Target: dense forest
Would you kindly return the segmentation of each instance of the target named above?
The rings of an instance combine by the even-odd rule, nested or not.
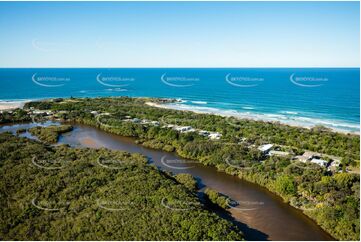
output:
[[[0,187],[0,240],[7,240],[243,240],[243,234],[229,222],[219,217],[205,208],[196,197],[194,180],[188,175],[179,175],[174,177],[158,170],[154,166],[148,165],[146,158],[141,155],[103,149],[80,149],[70,148],[66,145],[56,146],[50,146],[40,142],[14,136],[9,133],[2,133],[0,137],[0,175],[2,180]]]
[[[137,98],[117,98],[69,99],[50,101],[32,102],[25,105],[25,109],[51,110],[56,114],[50,117],[67,122],[76,122],[91,125],[115,134],[136,137],[139,143],[152,148],[174,151],[183,157],[199,161],[206,165],[211,165],[216,167],[220,170],[258,184],[281,196],[289,204],[302,210],[335,238],[343,240],[358,240],[360,227],[359,212],[359,174],[330,172],[326,168],[313,164],[302,163],[291,159],[291,157],[264,156],[257,148],[260,144],[271,143],[276,144],[289,150],[295,155],[300,154],[307,150],[340,157],[344,172],[346,167],[359,167],[360,139],[359,135],[336,133],[322,127],[309,129],[284,125],[278,123],[236,119],[207,114],[199,114],[192,112],[179,111],[148,106],[146,102],[159,102],[159,99]],[[194,128],[221,133],[223,137],[219,140],[212,140],[195,132],[180,133],[171,128],[163,127],[170,124],[177,125],[188,125]],[[146,125],[141,123],[124,121],[130,118],[145,119],[160,122],[160,125]],[[12,119],[7,113],[0,120],[10,120],[15,121],[25,119],[27,114],[21,115],[14,111]],[[40,115],[36,117],[40,120],[45,117]]]
[[[60,134],[68,132],[72,130],[72,126],[70,125],[51,125],[53,126],[45,127],[39,127],[39,126],[31,128],[29,130],[30,133],[46,143],[56,143]]]

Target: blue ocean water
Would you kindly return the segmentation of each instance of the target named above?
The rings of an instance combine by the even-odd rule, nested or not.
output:
[[[360,68],[354,68],[117,68],[84,68],[80,69],[66,68],[33,68],[25,69],[10,68],[0,70],[0,100],[4,101],[25,100],[55,97],[93,97],[116,96],[147,97],[162,97],[183,99],[181,103],[172,104],[173,108],[232,115],[274,121],[279,121],[290,124],[310,126],[319,124],[336,129],[355,132],[359,132],[360,116]]]

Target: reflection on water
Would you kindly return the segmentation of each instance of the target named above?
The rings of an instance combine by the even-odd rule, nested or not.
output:
[[[170,171],[174,173],[188,173],[192,175],[200,182],[201,190],[206,186],[214,189],[232,198],[237,204],[233,205],[229,210],[229,214],[219,211],[219,215],[233,221],[245,234],[246,240],[333,240],[333,238],[326,233],[310,219],[301,213],[302,212],[282,202],[282,200],[262,187],[242,180],[236,177],[218,171],[213,167],[208,167],[193,161],[183,159],[172,153],[145,148],[135,143],[133,138],[122,137],[104,132],[95,128],[83,125],[74,125],[73,131],[62,135],[59,140],[59,143],[69,144],[74,147],[107,148],[115,150],[121,150],[140,153],[148,157],[149,162],[166,171]],[[18,129],[27,127],[20,125],[16,127],[4,126],[0,127],[0,132],[9,131],[14,132]]]
[[[116,150],[121,150],[140,153],[148,157],[151,163],[163,170],[175,173],[188,173],[193,175],[201,183],[201,187],[207,186],[219,191],[237,201],[238,205],[229,209],[232,218],[227,219],[234,219],[245,234],[247,240],[331,240],[333,239],[311,220],[304,215],[298,210],[282,202],[280,198],[271,193],[265,189],[258,186],[222,172],[218,172],[214,167],[205,166],[196,162],[183,159],[175,154],[157,150],[145,148],[135,143],[133,138],[122,137],[115,135],[90,127],[83,125],[76,125],[73,131],[64,135],[60,138],[59,142],[77,146],[97,148],[103,147]],[[221,215],[227,217],[226,213]]]
[[[9,125],[0,125],[0,133],[7,132],[9,132],[15,135],[17,135],[16,131],[22,129],[26,130],[25,132],[22,132],[18,134],[19,137],[25,137],[34,140],[40,140],[35,136],[34,136],[29,132],[27,131],[29,129],[37,126],[46,127],[53,125],[60,125],[60,123],[59,122],[45,121],[47,122],[37,123],[20,123]]]

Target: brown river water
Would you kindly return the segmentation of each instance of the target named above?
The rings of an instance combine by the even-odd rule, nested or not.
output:
[[[66,133],[60,137],[59,143],[68,144],[75,147],[105,148],[125,151],[133,153],[140,153],[148,157],[150,163],[156,165],[159,169],[177,174],[178,173],[188,173],[194,176],[198,181],[201,188],[210,187],[216,190],[238,202],[237,206],[228,209],[228,213],[220,211],[217,212],[219,215],[235,223],[244,232],[246,240],[334,240],[330,235],[322,230],[316,223],[306,216],[300,211],[283,202],[279,197],[259,186],[240,179],[222,172],[217,171],[216,168],[207,166],[188,160],[182,159],[174,153],[145,148],[135,143],[135,139],[107,133],[103,131],[89,126],[76,124],[72,132]],[[14,131],[15,127],[11,128],[2,126],[0,131]],[[26,133],[21,135],[29,138],[29,134]],[[28,125],[20,125],[22,129]]]

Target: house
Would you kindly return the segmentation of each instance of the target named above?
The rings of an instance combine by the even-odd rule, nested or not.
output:
[[[52,101],[55,102],[61,102],[65,99],[61,98],[53,98]]]
[[[134,123],[140,123],[141,121],[141,120],[137,118],[133,118],[131,121]]]
[[[332,160],[330,164],[329,165],[329,169],[336,169],[340,167],[341,163],[341,161],[339,160]]]
[[[151,124],[155,126],[159,126],[161,124],[157,121],[151,121]]]
[[[269,155],[282,156],[287,156],[291,154],[288,152],[274,150],[270,150],[272,151],[269,151]]]
[[[320,154],[315,152],[308,151],[304,152],[304,154],[300,156],[297,156],[294,158],[304,163],[311,160],[311,159],[315,158],[319,158],[320,156]]]
[[[312,158],[310,162],[318,165],[324,167],[326,167],[328,163],[328,161],[316,158]]]
[[[216,132],[209,132],[211,133],[207,136],[211,139],[214,140],[219,140],[220,139],[222,135],[220,133]]]
[[[328,171],[337,172],[339,169],[340,171],[340,167],[341,163],[340,160],[333,160],[329,165],[327,169]]]
[[[169,124],[162,127],[169,128],[174,128],[175,126],[176,125]]]
[[[178,126],[174,128],[176,129],[174,130],[181,132],[187,132],[188,130],[188,132],[193,128],[190,126]]]
[[[144,120],[141,120],[141,124],[149,124],[150,122],[150,121],[146,119],[142,119]]]
[[[330,163],[330,167],[339,167],[341,163],[340,160],[334,160]]]
[[[259,146],[258,149],[259,150],[263,153],[268,153],[273,146],[273,144],[266,144]]]
[[[161,124],[157,121],[151,121],[146,119],[142,119],[144,120],[141,120],[141,124],[150,124],[155,126],[159,126]]]
[[[308,151],[307,151],[305,152],[304,152],[303,156],[306,156],[310,158],[315,157],[319,157],[322,155],[316,152]]]
[[[304,163],[308,161],[310,158],[306,156],[300,155],[296,156],[295,155],[294,159]]]
[[[42,110],[35,110],[31,113],[35,114],[39,114],[42,115],[46,114],[46,112]]]
[[[209,136],[210,134],[210,132],[205,130],[200,130],[199,133],[200,135],[205,136]]]

